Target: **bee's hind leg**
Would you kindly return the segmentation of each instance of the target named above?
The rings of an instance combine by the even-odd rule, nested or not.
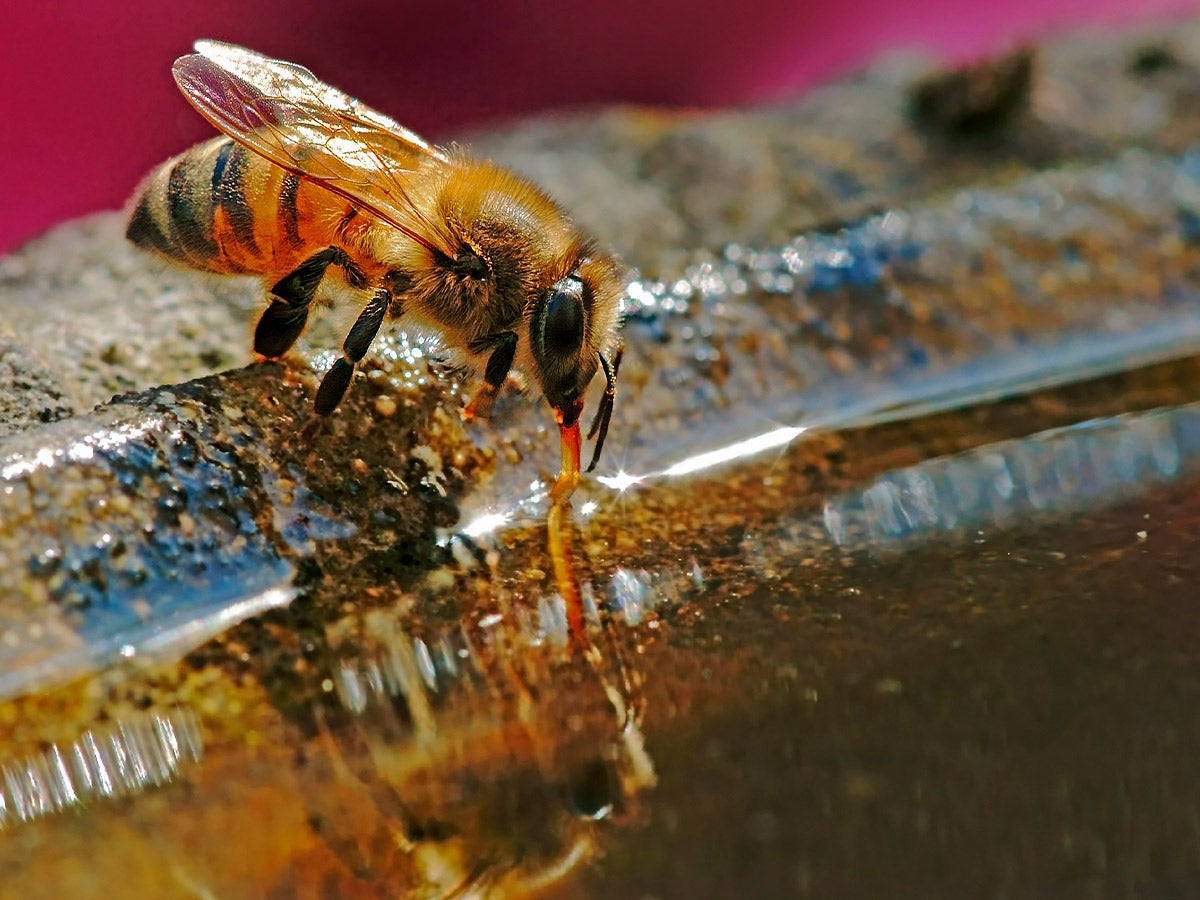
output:
[[[254,351],[267,358],[276,358],[287,352],[302,332],[305,326],[310,306],[316,294],[318,287],[330,265],[339,265],[344,269],[348,282],[354,287],[365,287],[365,281],[360,270],[340,248],[330,247],[315,254],[271,287],[271,302],[258,321],[254,338]]]

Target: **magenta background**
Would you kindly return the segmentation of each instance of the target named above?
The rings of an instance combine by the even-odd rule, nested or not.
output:
[[[157,162],[212,132],[177,92],[169,73],[170,62],[200,36],[230,40],[306,64],[324,78],[432,137],[468,123],[564,104],[617,100],[672,104],[730,104],[765,98],[851,69],[887,47],[917,46],[961,57],[977,54],[1077,23],[1144,21],[1200,9],[1200,0],[879,0],[854,4],[805,0],[611,0],[587,3],[508,0],[451,3],[426,0],[390,3],[351,0],[328,6],[302,0],[101,0],[72,2],[11,3],[0,19],[0,211],[0,253],[61,220],[94,210],[121,206],[142,175]]]

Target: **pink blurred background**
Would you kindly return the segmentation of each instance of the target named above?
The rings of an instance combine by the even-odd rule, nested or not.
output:
[[[856,67],[888,47],[915,47],[964,58],[1077,24],[1145,21],[1200,10],[1200,0],[1026,0],[989,4],[947,0],[888,0],[855,4],[801,0],[709,0],[612,0],[584,5],[495,0],[483,3],[347,0],[334,7],[301,0],[99,0],[75,3],[51,2],[16,4],[4,13],[0,50],[0,121],[7,143],[0,161],[0,254],[64,219],[99,209],[119,207],[144,173],[157,162],[211,133],[178,93],[168,71],[171,61],[202,35],[236,42],[310,66],[318,75],[435,139],[465,125],[549,107],[618,100],[662,104],[734,104],[774,97]]]

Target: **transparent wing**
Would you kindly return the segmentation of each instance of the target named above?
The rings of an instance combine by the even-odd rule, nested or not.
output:
[[[302,66],[268,57],[234,45],[202,40],[196,44],[197,52],[176,60],[172,72],[184,96],[214,126],[279,166],[296,173],[368,209],[429,249],[454,255],[437,223],[427,221],[409,198],[410,179],[423,162],[449,163],[443,152],[398,123],[323,82]]]
[[[256,87],[264,94],[299,104],[306,104],[335,113],[348,123],[361,126],[364,141],[377,141],[379,146],[416,157],[431,156],[445,160],[443,152],[394,120],[320,80],[307,68],[290,62],[272,59],[249,49],[218,41],[202,40],[195,43],[196,52]]]

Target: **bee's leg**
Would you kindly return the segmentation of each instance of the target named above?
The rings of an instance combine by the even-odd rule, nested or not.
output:
[[[271,288],[272,302],[260,318],[255,331],[254,348],[256,353],[269,358],[281,356],[291,347],[304,328],[310,306],[329,265],[339,265],[345,270],[348,283],[356,287],[365,287],[365,280],[358,268],[342,249],[330,247],[315,254],[290,273],[282,278]]]
[[[310,304],[327,269],[337,254],[336,248],[327,248],[306,260],[296,269],[279,280],[271,289],[271,302],[258,321],[254,338],[254,352],[270,358],[281,356],[291,347],[305,327]]]
[[[623,343],[617,346],[611,364],[601,352],[599,360],[606,379],[605,392],[587,435],[588,439],[597,438],[592,459],[586,471],[590,472],[595,469],[605,442],[615,399],[616,382],[624,351]]]
[[[491,351],[485,370],[484,380],[462,413],[469,420],[476,417],[486,418],[489,414],[497,393],[508,377],[516,352],[518,337],[515,332],[503,332],[472,342],[467,348],[473,352]]]
[[[343,356],[337,360],[324,377],[318,389],[314,404],[314,413],[320,417],[328,416],[339,404],[350,382],[355,364],[361,360],[376,337],[392,301],[390,291],[381,288],[377,290],[356,320],[343,344]]]

